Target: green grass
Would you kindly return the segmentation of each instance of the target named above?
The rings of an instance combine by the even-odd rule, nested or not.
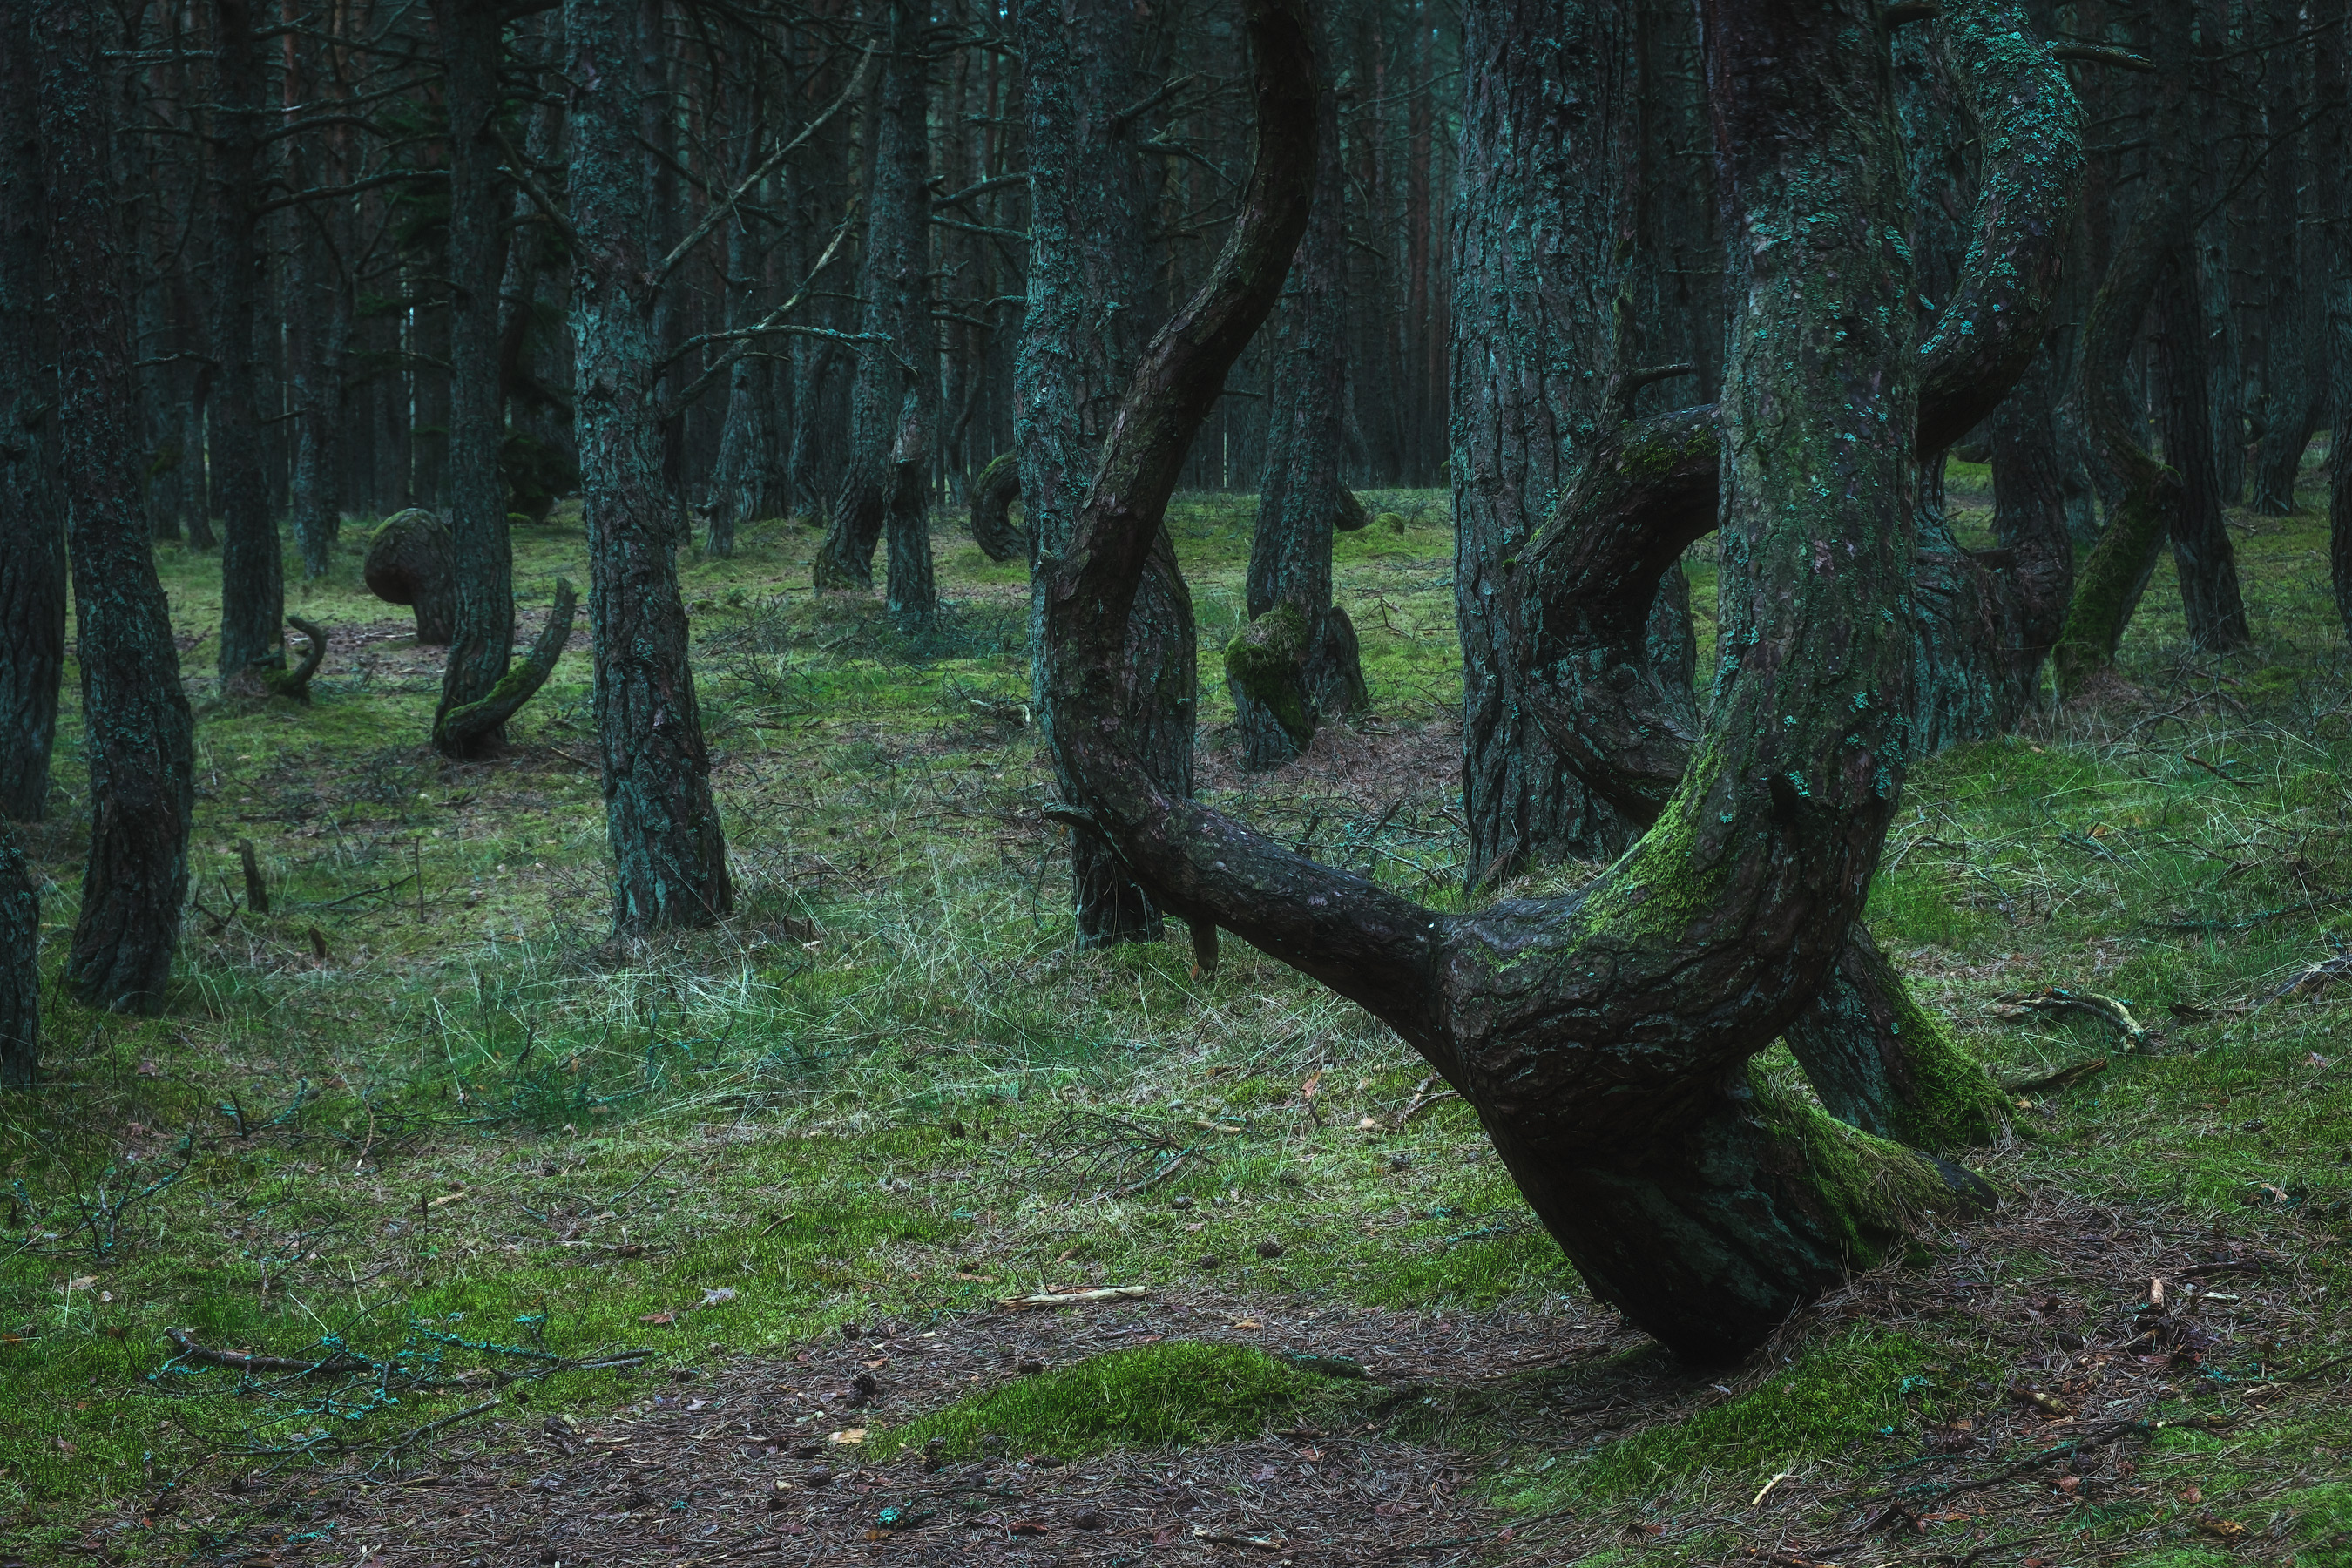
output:
[[[872,600],[816,600],[805,587],[814,530],[782,521],[748,531],[737,559],[682,565],[741,912],[724,931],[641,944],[613,942],[584,652],[567,653],[499,763],[450,768],[424,747],[438,676],[358,584],[359,531],[291,604],[339,635],[310,708],[217,698],[203,639],[183,657],[198,714],[197,897],[164,1017],[107,1018],[46,991],[49,1084],[0,1111],[0,1546],[45,1555],[224,1449],[261,1449],[249,1463],[364,1467],[397,1434],[478,1404],[483,1373],[530,1373],[533,1408],[610,1409],[663,1372],[778,1351],[847,1321],[966,1310],[1020,1287],[1135,1283],[1413,1309],[1589,1306],[1465,1108],[1439,1103],[1399,1132],[1358,1125],[1409,1105],[1428,1069],[1363,1012],[1236,943],[1207,981],[1177,946],[1078,953],[1066,911],[1066,847],[1037,812],[1053,793],[1034,730],[997,716],[1028,698],[1024,582],[950,531],[939,542],[947,626],[924,646],[898,637]],[[2112,1047],[2097,1027],[1997,1015],[1996,996],[2053,984],[2126,996],[2164,1043],[2024,1113],[2000,1179],[2061,1184],[2094,1204],[2313,1251],[2315,1287],[2285,1347],[2297,1361],[2352,1347],[2344,1238],[2352,1228],[2352,986],[2264,1000],[2352,939],[2352,667],[2326,588],[2323,521],[2310,514],[2233,529],[2260,647],[2224,661],[2189,653],[2167,562],[2122,652],[2145,707],[2053,719],[1914,768],[1869,917],[1918,993],[1990,1064],[2021,1074]],[[1204,773],[1215,805],[1433,903],[1460,899],[1451,714],[1461,693],[1443,496],[1366,495],[1406,521],[1339,540],[1339,595],[1361,635],[1376,724],[1419,761],[1363,784],[1312,768],[1237,774],[1217,656],[1240,623],[1250,499],[1181,497],[1170,520],[1200,614]],[[1810,1348],[1789,1375],[1586,1454],[1553,1455],[1473,1413],[1445,1432],[1509,1499],[1671,1497],[1692,1516],[1745,1501],[1799,1455],[1869,1454],[1914,1432],[1901,1383],[1979,1353],[1958,1330],[1913,1324]],[[240,1393],[230,1373],[163,1374],[172,1326],[210,1343],[294,1355],[331,1336],[412,1369],[399,1406],[321,1412],[308,1384]],[[75,916],[88,802],[70,674],[53,821],[29,831],[52,978]],[[2352,1442],[2338,1408],[2254,1428],[2226,1449],[2151,1448],[2216,1496]],[[558,573],[585,580],[577,515],[517,532],[520,599],[535,620]],[[185,645],[217,617],[217,560],[167,546],[163,567]],[[1177,1178],[1134,1195],[1106,1192],[1148,1145],[1197,1151]],[[231,910],[237,839],[255,841],[277,900],[269,916]],[[183,1555],[194,1542],[174,1516],[123,1550]],[[1713,564],[1691,557],[1702,644],[1711,641]],[[394,632],[373,669],[352,661],[351,632]],[[639,1371],[573,1370],[573,1362],[650,1350]]]
[[[1076,1458],[1119,1447],[1163,1447],[1209,1443],[1255,1435],[1308,1394],[1316,1380],[1252,1348],[1175,1342],[1111,1352],[1002,1385],[904,1425],[869,1434],[866,1448],[878,1460],[938,1442],[940,1456],[952,1460],[982,1452],[984,1440],[994,1438],[1012,1452]]]

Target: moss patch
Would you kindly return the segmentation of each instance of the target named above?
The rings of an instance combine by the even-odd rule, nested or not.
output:
[[[942,1438],[942,1454],[955,1458],[980,1451],[984,1437],[1001,1437],[1013,1451],[1049,1453],[1067,1458],[1118,1447],[1202,1444],[1256,1433],[1269,1416],[1297,1402],[1315,1381],[1253,1349],[1177,1341],[1107,1354],[997,1387],[914,1422],[879,1433],[867,1447],[878,1459]]]

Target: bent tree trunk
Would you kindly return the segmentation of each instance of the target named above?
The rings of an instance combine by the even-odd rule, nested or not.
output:
[[[1312,208],[1276,316],[1266,454],[1246,584],[1246,605],[1253,623],[1226,647],[1224,664],[1242,732],[1244,766],[1255,770],[1277,766],[1302,752],[1320,724],[1360,710],[1368,700],[1356,633],[1345,611],[1332,602],[1334,530],[1361,526],[1363,513],[1341,483],[1339,468],[1344,437],[1344,184],[1336,94],[1328,77],[1319,86],[1318,159]]]
[[[49,482],[53,354],[39,336],[44,207],[28,4],[12,0],[0,14],[0,816],[37,822],[46,812],[64,656],[67,581],[63,527]]]
[[[971,496],[971,528],[975,542],[991,561],[1002,563],[1026,558],[1030,549],[1030,537],[1027,530],[1012,522],[1010,508],[1020,500],[1020,461],[1016,453],[1004,453],[989,461],[974,481]]]
[[[448,456],[448,532],[454,626],[432,733],[436,749],[449,758],[480,757],[503,741],[502,724],[452,723],[456,711],[470,708],[476,714],[509,673],[514,638],[513,567],[499,463],[503,421],[499,349],[504,223],[493,127],[499,105],[500,11],[492,5],[462,3],[436,8],[446,65],[450,174],[448,250],[451,291]]]
[[[1131,125],[1118,111],[1142,98],[1138,13],[1114,0],[1023,0],[1018,11],[1031,154],[1031,213],[1027,308],[1014,368],[1019,484],[1032,557],[1032,620],[1038,712],[1049,736],[1056,724],[1042,643],[1045,586],[1071,545],[1073,525],[1118,396],[1133,369],[1139,330],[1131,302],[1148,297],[1145,191]],[[1181,799],[1192,794],[1198,687],[1195,619],[1188,590],[1163,527],[1151,543],[1129,611],[1118,713],[1130,754],[1160,788]],[[1165,931],[1161,909],[1100,835],[1082,830],[1072,837],[1073,908],[1080,946],[1159,942]],[[1063,771],[1057,780],[1067,799],[1083,802],[1082,783]]]
[[[1804,1301],[1885,1255],[1921,1211],[1959,1214],[1990,1201],[1981,1181],[1759,1088],[1745,1065],[1799,1015],[1844,949],[1894,807],[1906,758],[1909,652],[1903,622],[1916,494],[1913,441],[1919,361],[1913,339],[1902,168],[1876,5],[1707,0],[1704,23],[1740,310],[1732,330],[1721,421],[1724,661],[1715,702],[1686,774],[1642,842],[1580,893],[1447,915],[1304,858],[1194,802],[1170,796],[1125,752],[1117,727],[1126,615],[1189,446],[1248,336],[1270,309],[1306,219],[1316,139],[1313,37],[1298,0],[1249,0],[1257,159],[1234,231],[1207,284],[1146,352],[1043,603],[1054,746],[1092,822],[1175,912],[1228,929],[1361,1004],[1414,1045],[1476,1110],[1522,1191],[1595,1292],[1685,1355],[1709,1360],[1744,1352]],[[1644,538],[1619,536],[1589,554],[1565,596],[1654,597]]]
[[[65,975],[79,1000],[113,1012],[152,1013],[162,1006],[188,885],[187,844],[193,813],[193,724],[141,496],[131,345],[125,306],[131,280],[120,249],[109,150],[107,47],[95,8],[64,0],[37,0],[31,8],[40,83],[39,115],[48,182],[50,289],[58,326],[57,445],[68,529],[92,816],[80,910]]]
[[[731,911],[731,891],[688,654],[688,626],[677,579],[676,551],[685,540],[684,512],[663,486],[653,357],[645,117],[659,111],[636,47],[641,8],[659,0],[568,0],[565,11],[572,141],[570,180],[580,266],[570,309],[575,356],[575,402],[590,553],[596,712],[609,838],[615,859],[615,925],[623,932],[709,924]]]

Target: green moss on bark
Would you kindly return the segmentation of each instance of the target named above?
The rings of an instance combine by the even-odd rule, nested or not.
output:
[[[1225,673],[1233,689],[1266,707],[1302,749],[1312,736],[1314,727],[1307,708],[1300,679],[1301,664],[1307,650],[1308,630],[1304,616],[1293,605],[1279,603],[1234,638],[1224,651]]]

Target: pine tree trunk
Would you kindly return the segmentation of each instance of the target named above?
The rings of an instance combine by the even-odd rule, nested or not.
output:
[[[1321,86],[1317,185],[1307,233],[1295,257],[1276,320],[1268,405],[1268,445],[1245,589],[1251,626],[1226,650],[1225,669],[1239,719],[1245,768],[1274,768],[1301,753],[1319,724],[1339,719],[1365,705],[1367,694],[1355,631],[1345,611],[1333,603],[1333,531],[1362,525],[1362,510],[1340,481],[1344,389],[1344,187],[1337,98],[1328,79]]]
[[[447,253],[450,288],[447,466],[447,510],[457,616],[434,727],[434,743],[446,756],[475,758],[495,750],[503,741],[503,726],[478,731],[447,723],[453,711],[485,700],[510,668],[515,629],[512,553],[499,464],[504,416],[499,384],[499,286],[503,271],[502,189],[497,173],[501,153],[490,135],[499,103],[500,12],[476,0],[464,0],[439,11],[449,132],[450,195]]]
[[[2352,637],[2352,197],[2342,179],[2326,181],[2322,190],[2323,250],[2331,259],[2327,319],[2327,362],[2335,418],[2330,441],[2329,493],[2331,579],[2336,601],[2347,635]],[[2346,0],[2318,0],[2312,12],[2320,35],[2315,45],[2315,101],[2326,110],[2320,161],[2336,172],[2352,166],[2352,59]]]
[[[936,615],[928,523],[930,455],[937,417],[937,332],[930,315],[928,62],[921,52],[922,8],[912,0],[891,0],[889,51],[878,77],[873,115],[873,164],[862,278],[862,331],[887,340],[858,345],[848,470],[814,567],[815,585],[825,590],[871,590],[875,545],[889,535],[887,606],[895,623],[909,633],[929,626]]]
[[[688,654],[688,626],[677,579],[676,552],[684,540],[684,512],[662,483],[647,251],[649,182],[640,147],[660,100],[647,89],[637,44],[642,11],[659,0],[567,0],[565,13],[572,113],[571,209],[579,244],[571,312],[575,363],[574,390],[591,562],[591,617],[595,647],[595,700],[609,838],[616,861],[615,922],[622,932],[709,924],[731,911],[731,891]]]
[[[214,499],[222,514],[222,620],[215,664],[223,689],[260,689],[254,667],[284,667],[282,545],[272,504],[262,410],[265,374],[256,333],[265,258],[259,242],[264,110],[262,65],[251,0],[214,0],[216,107],[214,145],[218,202],[212,285],[214,289],[213,353],[220,366],[210,404],[210,448]]]
[[[181,684],[171,622],[142,507],[134,424],[135,377],[127,308],[131,274],[118,241],[106,59],[116,40],[101,34],[100,13],[74,0],[35,0],[30,8],[48,189],[47,263],[58,334],[57,449],[68,518],[91,808],[89,851],[65,979],[81,1002],[114,1012],[155,1013],[163,1003],[188,885],[187,846],[193,813],[193,717]]]
[[[2294,512],[2294,481],[2311,434],[2323,424],[2329,370],[2324,312],[2328,279],[2327,244],[2313,245],[2305,238],[2306,216],[2326,236],[2324,218],[2308,211],[2303,192],[2310,188],[2321,205],[2329,200],[2325,187],[2341,185],[2343,165],[2317,163],[2311,155],[2311,138],[2328,135],[2326,119],[2269,148],[2264,166],[2262,244],[2269,287],[2264,310],[2268,352],[2264,371],[2263,428],[2250,460],[2250,510],[2264,515],[2285,516]],[[2291,130],[2306,111],[2305,52],[2296,40],[2307,22],[2296,0],[2271,0],[2263,65],[2268,89],[2263,97],[2273,137]],[[2327,47],[2323,26],[2315,49],[2323,58]],[[2334,249],[2339,255],[2343,238],[2337,234]]]
[[[39,893],[7,817],[0,815],[0,1089],[29,1089],[36,1085],[39,1058]],[[29,54],[31,44],[19,26],[24,9],[13,0],[0,15],[11,49]],[[0,92],[11,91],[14,84],[0,87]]]
[[[350,337],[352,303],[331,246],[314,223],[303,226],[289,272],[288,293],[297,323],[292,393],[298,430],[292,489],[293,528],[308,578],[322,578],[330,569],[332,547],[341,531],[336,481],[341,470],[339,449],[345,420],[341,364]]]
[[[2158,343],[2164,389],[2161,426],[2166,458],[2181,478],[2181,504],[2170,521],[2169,533],[2189,634],[2194,646],[2206,652],[2232,652],[2252,643],[2247,616],[2222,511],[2222,494],[2211,420],[2208,350],[2213,329],[2204,311],[2204,293],[2193,241],[2179,252],[2159,300]]]
[[[0,817],[38,822],[46,814],[64,658],[67,586],[63,517],[50,482],[56,432],[51,382],[57,345],[39,330],[43,301],[44,200],[29,4],[8,0],[0,43]]]

